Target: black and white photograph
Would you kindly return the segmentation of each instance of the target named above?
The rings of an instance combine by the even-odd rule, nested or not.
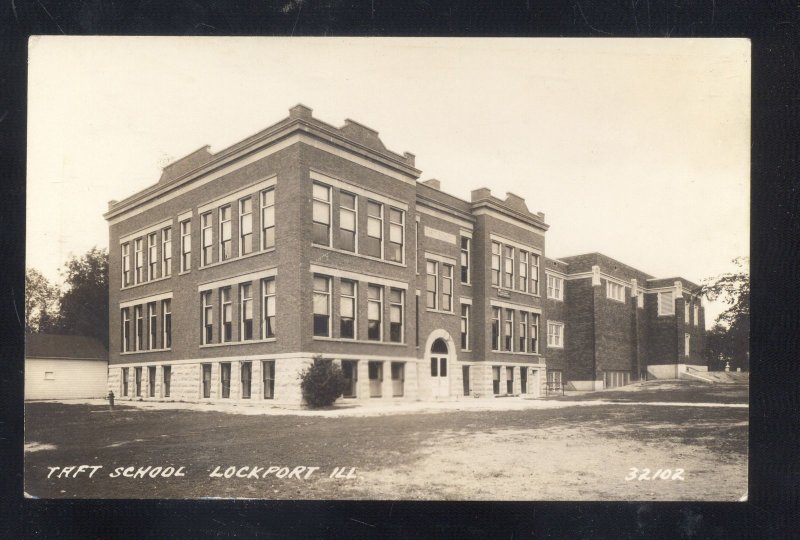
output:
[[[749,435],[751,53],[748,39],[402,38],[33,36],[29,39],[25,296],[24,497],[35,499],[200,499],[501,501],[748,501]]]

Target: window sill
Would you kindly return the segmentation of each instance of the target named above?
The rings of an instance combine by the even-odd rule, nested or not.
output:
[[[120,352],[119,354],[122,356],[127,355],[143,354],[150,353],[164,352],[168,352],[172,350],[171,348],[163,348],[161,349],[152,349],[137,351]]]
[[[455,315],[455,311],[448,311],[436,309],[426,308],[426,312],[444,314],[451,315]]]
[[[548,343],[547,348],[550,349],[564,349],[564,346],[562,345],[549,345]]]
[[[235,262],[241,260],[268,253],[274,252],[276,248],[272,247],[264,250],[255,251],[246,255],[234,257],[225,260],[207,264],[199,267],[200,270],[203,270]]]
[[[267,339],[252,340],[236,341],[232,341],[220,343],[201,344],[198,348],[210,348],[228,346],[233,346],[263,343],[275,342],[277,338],[265,338]]]
[[[391,261],[386,259],[358,253],[328,246],[317,244],[312,244],[312,247],[335,252],[359,258],[370,260],[404,268],[407,266],[404,262]]]
[[[120,288],[120,291],[124,291],[132,289],[146,285],[170,279],[173,276],[169,276],[159,277],[159,278],[127,286]]]
[[[534,357],[541,356],[541,354],[539,353],[535,353],[516,351],[503,351],[493,350],[492,352],[496,354],[519,355]]]
[[[191,270],[186,270],[178,273],[177,275],[180,276],[186,275],[191,273]]]
[[[406,346],[406,343],[396,342],[381,341],[367,340],[358,340],[326,337],[320,336],[313,336],[313,341],[327,341],[332,342],[351,343],[368,344],[375,345],[398,346]]]
[[[541,294],[536,294],[511,288],[496,286],[498,285],[493,285],[490,287],[496,291],[494,292],[500,293],[501,291],[507,293],[514,293],[529,296],[535,298],[541,298]]]

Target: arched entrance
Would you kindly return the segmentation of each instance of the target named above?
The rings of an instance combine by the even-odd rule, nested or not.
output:
[[[426,344],[426,349],[430,365],[431,391],[433,397],[446,397],[450,395],[451,368],[455,359],[455,346],[453,341],[449,334],[443,330],[436,330],[430,334]]]

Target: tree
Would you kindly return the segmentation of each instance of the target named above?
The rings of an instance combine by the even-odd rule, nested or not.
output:
[[[300,374],[302,395],[311,408],[318,408],[331,406],[337,398],[341,396],[346,388],[347,384],[341,369],[338,365],[334,364],[332,360],[315,357],[312,364]]]
[[[725,274],[706,280],[701,289],[701,293],[710,301],[721,300],[730,306],[722,313],[718,317],[713,328],[707,332],[707,352],[710,362],[719,362],[720,354],[725,361],[731,361],[731,367],[740,367],[745,370],[749,370],[750,301],[750,285],[748,265],[748,258],[740,257],[732,261],[739,267],[738,271]]]
[[[81,257],[72,256],[66,263],[62,272],[67,288],[60,298],[60,321],[59,328],[62,333],[95,337],[108,347],[108,254],[106,250],[94,247]]]
[[[60,291],[57,285],[53,284],[40,272],[33,268],[27,268],[25,279],[25,330],[29,333],[45,333],[54,331],[58,327],[59,317]]]

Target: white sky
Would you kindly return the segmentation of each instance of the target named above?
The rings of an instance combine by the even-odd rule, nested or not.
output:
[[[208,143],[214,153],[287,116],[289,107],[302,102],[321,120],[339,126],[349,117],[379,131],[389,150],[414,153],[424,178],[439,178],[443,190],[468,200],[470,190],[485,186],[502,198],[508,190],[525,198],[531,211],[543,211],[551,228],[547,236],[547,254],[553,258],[597,250],[658,277],[682,276],[695,281],[733,269],[732,258],[749,255],[750,45],[746,39],[521,39],[229,38],[44,37],[31,38],[29,56],[27,263],[54,280],[69,254],[84,254],[92,245],[107,247],[108,235],[103,215],[110,199],[121,199],[157,181],[163,166]],[[722,306],[707,305],[708,328]]]

